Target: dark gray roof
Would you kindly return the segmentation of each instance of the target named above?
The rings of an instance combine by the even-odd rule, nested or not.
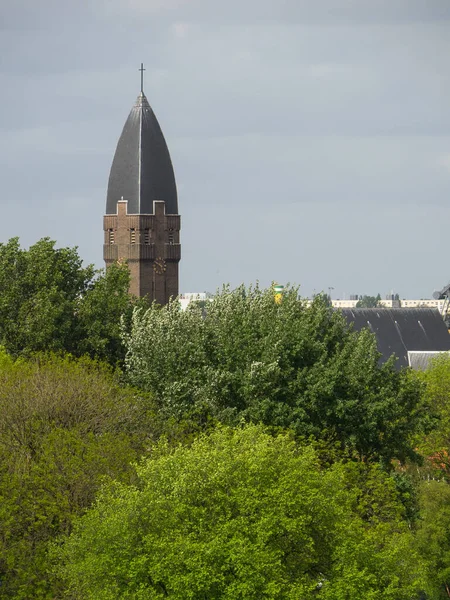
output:
[[[343,314],[349,323],[353,323],[356,330],[367,327],[376,335],[378,350],[382,354],[381,362],[385,361],[394,353],[398,358],[396,365],[398,368],[409,365],[408,355],[409,351],[436,352],[450,351],[450,336],[441,315],[437,309],[423,308],[395,308],[391,309],[385,308],[357,308],[353,309],[342,309]]]
[[[165,201],[165,214],[178,214],[177,192],[174,173],[170,156],[163,134],[155,115],[145,95],[141,91],[128,117],[118,142],[109,177],[106,208],[106,214],[117,214],[117,202],[122,198],[128,201],[128,214],[153,214],[153,200]]]

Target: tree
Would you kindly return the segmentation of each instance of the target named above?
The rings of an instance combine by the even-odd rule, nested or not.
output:
[[[433,360],[431,365],[426,371],[419,371],[415,375],[424,387],[424,398],[430,408],[430,412],[434,417],[436,426],[428,435],[419,437],[416,441],[421,453],[426,457],[425,465],[421,473],[428,477],[445,478],[446,482],[450,482],[450,356],[442,354]]]
[[[416,522],[417,532],[416,539],[419,550],[427,564],[427,600],[450,599],[450,486],[450,403],[450,357],[443,353],[432,361],[431,367],[424,371],[418,371],[414,375],[423,385],[424,397],[429,407],[430,412],[436,420],[437,426],[425,436],[418,437],[416,442],[419,450],[425,457],[424,464],[419,468],[409,469],[411,474],[415,477],[419,500],[420,519]]]
[[[14,355],[39,350],[73,350],[76,344],[77,328],[75,309],[79,297],[85,293],[94,275],[93,267],[82,268],[82,262],[75,249],[66,248],[55,249],[55,243],[47,238],[41,240],[27,250],[20,249],[18,238],[13,238],[6,244],[0,244],[0,344]]]
[[[190,446],[171,449],[162,442],[138,468],[138,480],[135,486],[113,483],[104,487],[93,508],[78,520],[71,538],[55,548],[59,574],[65,579],[69,596],[86,600],[171,598],[175,600],[194,599],[322,599],[333,600],[360,598],[410,600],[421,587],[421,562],[412,545],[412,535],[396,514],[401,511],[392,488],[383,494],[391,508],[372,511],[368,519],[369,494],[354,487],[343,466],[336,464],[323,472],[311,447],[298,448],[289,435],[269,436],[260,427],[250,426],[239,430],[220,429],[207,436],[203,435]],[[385,479],[386,475],[375,469],[371,478]]]
[[[76,348],[76,354],[81,355],[85,353],[92,357],[98,358],[114,365],[123,363],[125,352],[121,332],[122,327],[128,328],[131,320],[132,311],[136,307],[148,308],[148,303],[146,299],[129,296],[130,274],[127,264],[120,264],[116,263],[108,267],[106,271],[98,274],[97,278],[92,281],[85,294],[78,301],[77,318],[79,325],[79,338]]]
[[[381,298],[380,294],[377,294],[377,296],[369,296],[365,295],[360,297],[356,305],[356,308],[372,308],[377,307],[381,305]]]
[[[300,436],[338,442],[345,452],[365,460],[380,459],[387,463],[394,457],[403,460],[416,458],[412,437],[427,428],[429,416],[420,396],[420,384],[405,372],[396,372],[392,360],[381,366],[374,336],[366,330],[357,333],[350,329],[339,311],[334,311],[318,296],[310,306],[298,297],[298,290],[286,288],[281,305],[274,303],[272,291],[240,287],[233,291],[225,289],[209,304],[206,318],[196,305],[181,313],[177,303],[134,312],[130,334],[125,334],[127,375],[132,384],[152,393],[159,402],[164,414],[197,421],[212,418],[233,426],[241,421],[262,423],[275,428],[291,428]]]
[[[133,307],[144,303],[128,295],[129,273],[127,265],[113,265],[106,272],[94,270],[92,264],[84,268],[76,248],[55,248],[55,242],[45,238],[25,250],[20,248],[18,238],[13,238],[6,244],[0,244],[0,343],[14,356],[30,354],[37,351],[65,351],[79,356],[86,353],[93,357],[100,358],[114,364],[124,360],[124,350],[120,333],[120,321],[122,316],[130,316]]]
[[[0,598],[22,600],[56,598],[59,584],[49,576],[48,545],[56,536],[70,531],[73,519],[90,505],[102,481],[107,477],[126,482],[133,481],[134,469],[131,463],[137,459],[152,438],[155,426],[150,401],[140,398],[135,391],[121,387],[117,376],[107,366],[87,359],[75,359],[50,356],[36,356],[31,360],[20,359],[16,361],[0,351]]]
[[[450,598],[450,488],[447,483],[435,481],[422,481],[420,487],[421,519],[417,534],[417,545],[426,563],[428,579],[427,592],[427,599],[434,600],[446,599]]]

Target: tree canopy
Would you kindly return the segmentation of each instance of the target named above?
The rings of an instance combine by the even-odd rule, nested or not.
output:
[[[416,537],[416,543],[426,565],[427,581],[426,591],[428,600],[442,600],[450,598],[450,488],[448,484],[441,481],[422,481],[419,486],[421,511],[421,517]]]
[[[133,306],[140,303],[128,295],[129,273],[126,265],[114,265],[105,272],[96,272],[92,265],[84,267],[76,248],[55,248],[55,242],[47,238],[42,239],[26,250],[20,247],[18,238],[12,238],[5,244],[0,244],[0,344],[15,356],[40,351],[64,351],[79,355],[86,354],[114,363],[124,360],[124,351],[120,334],[120,319],[122,315],[130,314]]]
[[[309,305],[298,297],[298,289],[286,288],[281,305],[274,303],[272,290],[241,287],[232,291],[226,288],[209,303],[206,314],[195,304],[182,313],[176,303],[134,312],[130,333],[125,333],[127,375],[133,384],[152,393],[160,403],[162,411],[167,415],[197,420],[211,418],[233,426],[241,421],[260,422],[271,427],[291,428],[300,436],[337,442],[349,453],[364,459],[380,459],[388,463],[394,456],[400,460],[415,459],[414,436],[429,425],[429,415],[421,399],[420,384],[405,372],[396,372],[391,361],[381,366],[374,336],[368,331],[355,332],[350,329],[339,311],[333,311],[319,296]]]
[[[425,399],[435,417],[436,427],[425,437],[418,438],[417,443],[418,448],[426,458],[427,475],[450,482],[450,356],[444,353],[433,360],[431,366],[423,372],[419,372],[415,375],[424,385],[423,390]]]
[[[112,265],[105,273],[83,265],[76,249],[58,248],[47,238],[23,251],[15,238],[0,246],[0,345],[0,411],[0,598],[22,600],[148,598],[171,597],[175,599],[253,598],[349,600],[424,600],[439,600],[450,595],[449,491],[450,360],[440,357],[427,373],[396,372],[391,361],[381,366],[374,336],[367,330],[355,333],[323,297],[303,301],[295,288],[286,287],[281,301],[275,303],[273,289],[225,288],[206,306],[195,302],[183,313],[176,301],[163,308],[129,296],[129,273],[126,265]],[[419,466],[420,454],[425,455],[425,466]]]
[[[385,474],[375,467],[370,470],[368,493],[354,487],[345,466],[336,463],[329,469],[321,470],[312,447],[298,447],[289,435],[269,436],[258,426],[248,426],[242,429],[220,429],[196,439],[190,447],[169,448],[166,443],[160,443],[139,467],[136,485],[115,483],[104,487],[93,508],[79,520],[73,533],[63,546],[54,547],[61,566],[58,570],[67,583],[71,597],[86,600],[172,598],[177,599],[269,599],[320,598],[335,600],[360,598],[410,600],[422,587],[422,563],[414,548],[412,535],[401,518],[401,507]],[[386,483],[377,509],[373,503],[374,480]]]
[[[20,359],[16,361],[0,351],[0,598],[22,600],[55,598],[59,586],[48,574],[48,543],[57,536],[69,532],[74,518],[80,514],[91,504],[102,481],[107,477],[120,481],[131,481],[134,473],[133,465],[152,438],[155,419],[151,411],[151,403],[139,397],[135,391],[119,385],[119,377],[105,365],[86,359],[63,358],[54,356],[36,356],[30,360]]]
[[[374,308],[380,306],[381,299],[381,295],[377,293],[377,296],[367,296],[369,295],[360,296],[358,301],[356,305],[356,308]]]

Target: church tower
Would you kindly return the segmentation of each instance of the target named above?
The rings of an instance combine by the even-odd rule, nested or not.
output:
[[[131,274],[130,293],[140,297],[146,296],[162,305],[168,303],[169,298],[178,296],[178,264],[181,256],[180,247],[180,223],[175,178],[169,151],[157,119],[143,91],[143,65],[141,65],[141,91],[127,119],[117,145],[110,173],[104,222],[104,259],[107,267],[115,261],[127,261]]]

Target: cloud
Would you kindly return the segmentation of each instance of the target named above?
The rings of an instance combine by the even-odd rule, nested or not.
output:
[[[174,36],[179,39],[183,39],[187,37],[190,29],[190,27],[189,23],[183,22],[177,22],[172,24],[171,29],[173,33]]]
[[[449,153],[439,157],[437,163],[439,167],[450,173],[450,153]]]
[[[99,11],[109,15],[125,15],[129,18],[137,17],[144,18],[147,16],[153,17],[156,15],[162,15],[187,8],[191,10],[197,4],[197,0],[91,0],[91,5],[94,10]]]
[[[450,19],[450,8],[448,0],[386,0],[322,0],[314,2],[310,0],[229,0],[225,2],[206,0],[102,0],[91,0],[92,4],[109,13],[127,15],[128,18],[161,15],[176,12],[182,20],[188,15],[194,21],[206,23],[237,24],[254,24],[262,21],[289,24],[319,25],[336,24],[372,24],[441,22]]]
[[[167,0],[89,0],[63,2],[56,0],[0,2],[0,36],[2,107],[0,114],[0,171],[3,193],[0,239],[26,234],[31,242],[45,235],[59,236],[59,244],[80,243],[86,260],[101,265],[101,222],[109,170],[120,131],[139,90],[139,64],[145,62],[145,90],[159,120],[170,149],[179,186],[185,253],[181,268],[182,288],[213,289],[224,280],[278,279],[276,262],[284,264],[282,277],[321,289],[327,285],[367,293],[395,287],[405,294],[407,284],[421,296],[440,283],[445,266],[445,225],[450,217],[450,113],[449,109],[450,0]],[[268,251],[276,214],[283,233],[283,262]],[[394,239],[397,256],[418,255],[399,264],[389,260]],[[367,228],[371,237],[364,253],[352,251],[356,243],[363,244]],[[62,216],[83,205],[69,227]],[[29,230],[22,232],[23,214],[27,214]]]

